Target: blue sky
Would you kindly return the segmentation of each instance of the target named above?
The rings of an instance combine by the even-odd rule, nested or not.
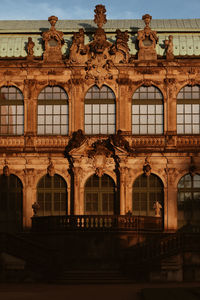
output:
[[[171,18],[200,18],[200,0],[105,0],[99,1],[95,0],[50,0],[46,1],[40,0],[0,0],[1,7],[0,10],[0,20],[16,19],[20,20],[31,19],[35,20],[38,19],[46,19],[51,15],[56,15],[60,19],[93,19],[94,12],[93,11],[96,4],[103,4],[106,6],[108,19],[140,19],[143,14],[147,13],[151,14],[154,19]]]

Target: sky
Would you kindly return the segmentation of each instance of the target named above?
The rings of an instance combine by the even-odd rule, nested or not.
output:
[[[200,0],[98,0],[45,0],[47,1],[39,0],[0,0],[0,20],[46,20],[50,15],[55,15],[60,19],[93,19],[95,5],[102,4],[106,6],[107,14],[107,19],[140,19],[146,13],[151,14],[154,19],[191,18],[200,18]]]

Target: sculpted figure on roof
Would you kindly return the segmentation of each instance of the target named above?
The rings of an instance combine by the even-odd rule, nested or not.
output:
[[[111,52],[109,52],[113,55],[115,55],[114,61],[117,63],[121,63],[120,62],[124,63],[128,62],[130,56],[129,53],[130,50],[128,46],[128,40],[129,38],[128,31],[123,32],[119,29],[117,29],[116,32],[116,42],[111,48]]]
[[[168,40],[165,40],[166,57],[167,60],[171,60],[174,59],[173,48],[173,36],[171,35],[169,35]]]
[[[149,14],[145,14],[142,18],[144,20],[145,24],[145,28],[142,30],[138,31],[138,35],[137,38],[139,47],[138,58],[140,60],[146,60],[157,59],[156,49],[156,44],[158,41],[157,33],[151,29],[149,25],[152,18]]]
[[[62,54],[61,49],[64,43],[63,34],[63,32],[59,31],[58,32],[55,28],[55,25],[58,19],[56,16],[52,16],[48,18],[48,20],[51,24],[51,28],[46,32],[44,32],[42,36],[45,43],[45,50],[43,58],[44,58],[44,61],[49,62],[62,60]]]
[[[70,49],[70,54],[69,59],[71,63],[76,62],[80,63],[82,62],[84,63],[87,59],[87,57],[82,57],[86,55],[88,51],[86,46],[84,44],[84,31],[81,27],[81,29],[79,29],[79,32],[75,32],[73,35],[72,45]]]
[[[28,41],[26,51],[27,49],[27,57],[28,59],[33,58],[34,53],[34,49],[33,51],[35,44],[34,42],[33,42],[31,37],[28,37]]]

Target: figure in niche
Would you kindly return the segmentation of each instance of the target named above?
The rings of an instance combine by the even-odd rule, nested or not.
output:
[[[166,55],[166,59],[168,60],[172,60],[174,59],[173,48],[173,36],[171,35],[169,35],[169,39],[164,42],[165,43]]]
[[[31,37],[28,37],[27,50],[27,58],[29,58],[33,57],[34,53],[34,49],[33,51],[35,44],[34,42],[33,42]]]

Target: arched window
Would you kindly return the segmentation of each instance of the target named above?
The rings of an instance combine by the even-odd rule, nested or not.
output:
[[[112,90],[104,84],[100,90],[96,85],[89,89],[85,97],[85,133],[93,135],[94,134],[114,134],[116,125],[115,116],[115,96]]]
[[[23,96],[20,90],[14,86],[3,86],[0,90],[0,134],[3,135],[22,135],[24,131],[24,109]]]
[[[163,130],[164,125],[163,108],[163,97],[159,89],[153,86],[148,87],[142,86],[137,89],[133,96],[132,101],[132,133],[135,134],[163,134],[164,128]]]
[[[163,212],[163,208],[164,208],[163,204],[164,200],[163,188],[163,184],[159,177],[153,174],[152,173],[149,177],[143,174],[136,179],[133,185],[133,192],[132,205],[133,215],[150,216],[155,216],[154,203],[157,201],[161,204],[162,208],[162,214]]]
[[[64,179],[60,176],[56,174],[53,176],[46,175],[41,178],[37,186],[37,200],[40,207],[37,214],[40,216],[57,215],[65,215],[67,212],[67,185]]]
[[[197,175],[191,176],[189,173],[181,178],[178,184],[178,226],[179,228],[187,224],[200,224],[200,175],[196,174]]]
[[[112,178],[105,174],[101,177],[99,177],[96,175],[91,176],[87,181],[85,185],[85,214],[90,215],[112,215],[114,214],[116,209],[115,196],[115,184]]]
[[[69,121],[68,102],[68,98],[67,94],[64,89],[58,86],[52,86],[54,87],[46,86],[41,92],[38,97],[38,112],[37,127],[37,131],[39,135],[67,135],[69,128]]]
[[[11,232],[19,231],[22,230],[22,213],[23,201],[22,184],[20,180],[17,176],[11,174],[11,175],[7,176],[3,175],[0,176],[0,231]]]
[[[177,99],[177,134],[199,134],[200,132],[200,86],[195,85],[197,86],[186,86],[182,88],[178,94]]]

